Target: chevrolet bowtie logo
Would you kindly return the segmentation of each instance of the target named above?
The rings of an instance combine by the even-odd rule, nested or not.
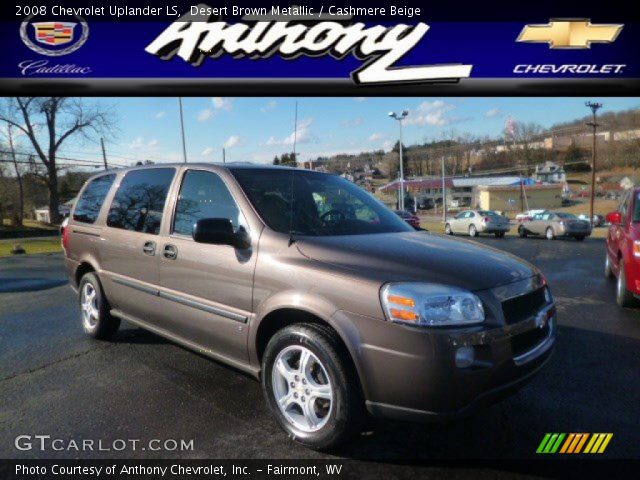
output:
[[[611,43],[616,39],[624,25],[606,25],[608,24],[592,25],[588,19],[562,20],[558,19],[552,19],[548,24],[536,25],[529,25],[525,26],[517,39],[518,42],[542,43],[548,43],[551,49],[583,49],[590,48],[591,43]]]

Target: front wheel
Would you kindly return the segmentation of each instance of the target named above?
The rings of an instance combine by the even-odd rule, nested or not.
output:
[[[327,450],[336,447],[356,433],[364,416],[362,397],[357,376],[335,332],[324,325],[302,323],[292,325],[277,332],[268,343],[262,360],[262,386],[267,402],[281,427],[297,442],[317,450]]]
[[[503,238],[505,236],[505,232],[495,232],[495,237],[498,238]]]
[[[608,253],[605,253],[605,257],[604,274],[605,278],[610,280],[614,278],[614,274],[612,269],[611,266],[611,262]]]
[[[552,227],[548,227],[546,230],[546,234],[545,235],[547,240],[554,240],[555,238],[555,234]]]
[[[525,238],[527,237],[527,233],[525,228],[522,226],[521,225],[518,229],[518,234],[520,238]]]
[[[619,271],[616,288],[616,300],[617,304],[621,307],[630,307],[635,306],[636,302],[635,298],[632,293],[628,291],[627,286],[625,268],[622,259],[620,259],[619,264]]]
[[[453,231],[452,233],[451,227],[449,223],[447,223],[444,230],[446,235],[452,235]]]
[[[477,229],[475,225],[471,224],[469,227],[469,236],[472,237],[476,237],[478,234]]]
[[[82,278],[79,285],[79,300],[81,312],[82,324],[85,333],[97,339],[110,339],[118,330],[120,323],[120,319],[113,317],[110,313],[110,309],[99,280],[95,273],[90,272],[85,274]]]

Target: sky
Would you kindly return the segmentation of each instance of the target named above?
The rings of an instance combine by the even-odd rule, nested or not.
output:
[[[355,153],[379,149],[390,150],[399,137],[398,124],[387,116],[389,111],[410,111],[403,128],[405,145],[440,139],[450,132],[468,132],[476,136],[500,137],[508,116],[518,121],[535,122],[545,127],[585,116],[589,111],[584,105],[587,100],[603,102],[602,112],[640,108],[640,98],[442,98],[434,97],[412,98],[386,98],[364,97],[332,98],[251,97],[235,98],[207,97],[203,98],[183,98],[187,154],[188,161],[221,161],[224,146],[227,161],[247,161],[257,163],[271,163],[274,156],[293,150],[295,101],[298,100],[298,113],[296,149],[301,160],[341,153]],[[112,108],[120,128],[106,144],[107,157],[113,162],[128,165],[138,160],[152,160],[156,162],[182,161],[178,98],[98,98],[85,101],[102,103]],[[68,143],[61,154],[73,158],[101,158],[100,145],[74,139]]]

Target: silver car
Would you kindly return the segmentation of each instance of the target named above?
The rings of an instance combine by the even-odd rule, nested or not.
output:
[[[579,241],[581,241],[591,234],[591,227],[588,221],[579,219],[574,215],[569,213],[545,211],[534,215],[532,219],[521,224],[518,229],[518,234],[522,239],[530,235],[539,236],[545,236],[547,239],[552,240],[558,237],[572,237]]]
[[[448,219],[445,225],[445,232],[447,235],[458,234],[467,234],[472,237],[474,237],[481,233],[493,233],[497,237],[502,238],[510,228],[510,224],[508,219],[494,211],[486,210],[467,210],[459,213],[454,218]]]

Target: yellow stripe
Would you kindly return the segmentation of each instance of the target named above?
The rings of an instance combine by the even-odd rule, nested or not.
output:
[[[610,434],[606,434],[605,440],[604,440],[597,453],[601,453],[600,454],[604,452],[613,435],[612,433],[608,433]]]
[[[590,453],[592,447],[595,442],[597,435],[592,433],[591,438],[586,447],[583,453]]]
[[[574,453],[580,453],[584,444],[586,441],[588,437],[588,434],[582,434],[582,437],[576,448]]]
[[[561,454],[565,453],[568,447],[574,438],[575,436],[574,432],[573,434],[572,432],[564,443],[559,453]]]
[[[605,435],[603,434],[596,434],[597,436],[596,442],[594,444],[592,448],[590,453],[597,453],[597,451],[600,445],[604,439]]]

